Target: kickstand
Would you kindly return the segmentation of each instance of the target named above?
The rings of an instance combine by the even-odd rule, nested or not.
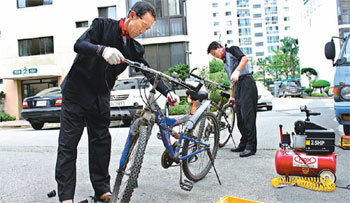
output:
[[[222,185],[219,177],[214,164],[214,160],[210,150],[208,146],[207,145],[206,149],[209,157],[211,161],[211,163],[215,172],[217,178],[220,185]]]
[[[180,188],[186,191],[191,191],[193,187],[193,183],[190,181],[186,179],[183,182],[182,175],[182,165],[183,163],[181,159],[180,161],[180,180],[179,185],[180,183]]]

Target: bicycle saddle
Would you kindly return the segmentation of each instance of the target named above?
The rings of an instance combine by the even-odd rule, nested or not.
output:
[[[230,98],[230,93],[227,91],[220,91],[219,93],[222,97],[229,98]]]
[[[190,95],[192,100],[198,100],[202,101],[203,100],[208,99],[208,92],[203,90],[198,90],[200,91],[196,92],[192,90],[186,90],[186,95]]]

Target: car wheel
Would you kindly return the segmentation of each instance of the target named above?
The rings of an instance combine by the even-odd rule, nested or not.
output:
[[[30,122],[31,125],[33,129],[37,130],[41,130],[43,128],[44,124],[44,122]]]
[[[122,120],[123,122],[123,126],[128,127],[130,126],[132,120],[128,119]]]
[[[272,106],[268,106],[266,107],[268,111],[272,110]]]

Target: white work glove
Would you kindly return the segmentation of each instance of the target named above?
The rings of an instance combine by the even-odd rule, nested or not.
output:
[[[109,47],[106,47],[104,50],[102,55],[103,57],[109,64],[114,65],[119,64],[126,59],[124,57],[122,54],[118,49]]]
[[[237,82],[239,78],[240,74],[240,71],[236,70],[235,70],[231,76],[231,80],[230,78],[231,82]]]
[[[174,93],[170,91],[171,92],[168,92],[167,96],[168,104],[171,106],[176,106],[178,105],[180,100],[179,96],[178,96]]]
[[[230,104],[235,105],[235,98],[231,97],[229,99],[229,103],[232,103]]]

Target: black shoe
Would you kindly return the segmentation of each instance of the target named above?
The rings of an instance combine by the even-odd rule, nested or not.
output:
[[[242,152],[241,152],[239,156],[242,157],[247,157],[255,154],[256,152],[257,151],[246,149]]]
[[[243,152],[245,149],[245,147],[238,147],[236,148],[232,148],[231,151],[234,152]]]

